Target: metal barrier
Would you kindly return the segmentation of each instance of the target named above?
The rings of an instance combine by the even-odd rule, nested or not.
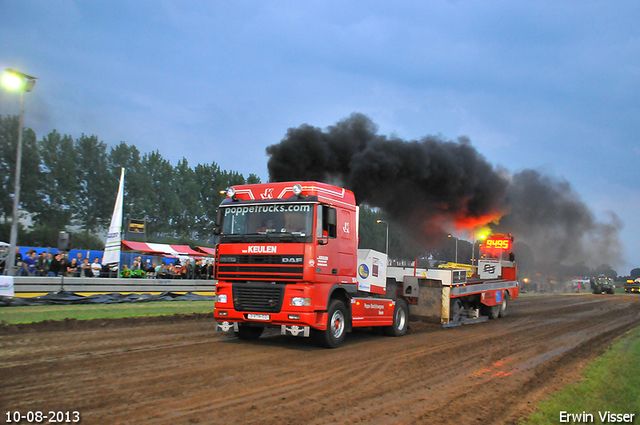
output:
[[[29,296],[29,294],[57,292],[62,290],[79,293],[94,293],[133,292],[137,293],[154,292],[179,292],[214,293],[217,280],[164,279],[102,278],[70,277],[47,277],[15,276],[14,280],[15,296]]]

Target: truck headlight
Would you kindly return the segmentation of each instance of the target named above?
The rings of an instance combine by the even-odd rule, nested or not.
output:
[[[310,306],[311,304],[311,298],[296,297],[292,297],[291,300],[291,305],[300,307],[303,306]]]
[[[217,303],[227,303],[227,295],[225,294],[221,294],[217,296]]]

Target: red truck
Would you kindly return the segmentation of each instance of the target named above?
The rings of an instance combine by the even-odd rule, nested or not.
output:
[[[216,220],[216,233],[220,235],[216,258],[217,297],[214,314],[220,330],[227,332],[233,330],[240,339],[257,339],[267,327],[278,327],[283,335],[309,336],[313,333],[324,346],[334,348],[342,345],[347,332],[357,327],[382,327],[388,336],[401,336],[407,333],[410,314],[434,320],[448,326],[486,319],[481,310],[493,318],[506,314],[508,301],[518,296],[518,283],[515,278],[515,263],[502,255],[510,250],[512,239],[505,239],[508,246],[492,247],[490,257],[479,261],[480,272],[476,279],[467,279],[466,270],[400,268],[388,267],[386,254],[371,250],[358,250],[358,210],[353,193],[345,189],[319,182],[282,182],[235,186],[228,189],[226,199],[221,203]]]

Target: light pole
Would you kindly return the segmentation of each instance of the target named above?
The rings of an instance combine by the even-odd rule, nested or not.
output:
[[[388,224],[386,221],[378,220],[377,219],[377,223],[384,223],[386,226],[386,248],[385,253],[388,257],[389,243]],[[388,259],[387,260],[388,262]]]
[[[458,263],[458,238],[454,238],[455,240],[455,263]],[[450,238],[454,237],[450,234],[447,236]]]
[[[24,114],[24,92],[31,92],[35,84],[37,78],[9,69],[5,69],[6,73],[2,81],[6,87],[13,90],[20,90],[20,109],[18,135],[17,145],[16,164],[14,193],[12,219],[10,239],[10,250],[5,265],[5,274],[14,275],[15,257],[16,255],[15,250],[17,246],[18,217],[20,190],[21,162],[22,152],[22,141]]]
[[[476,236],[474,232],[474,236],[472,248],[472,266],[475,265],[475,250]],[[486,235],[482,234],[478,236],[480,237],[479,238],[483,240],[486,238]]]

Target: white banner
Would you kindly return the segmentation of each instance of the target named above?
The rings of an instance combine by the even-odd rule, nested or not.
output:
[[[15,296],[14,287],[14,281],[13,276],[0,276],[0,296],[11,296],[11,297]]]
[[[106,242],[104,254],[102,261],[103,265],[114,263],[120,263],[121,243],[122,222],[123,210],[124,182],[125,169],[122,167],[118,193]]]

